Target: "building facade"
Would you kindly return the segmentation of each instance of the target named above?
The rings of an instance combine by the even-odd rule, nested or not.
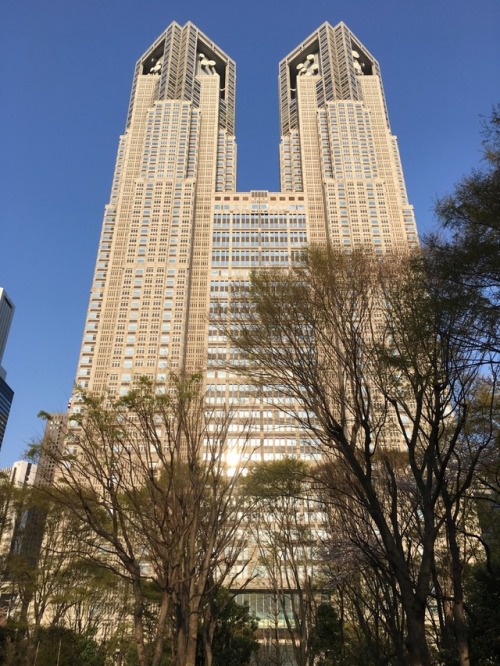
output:
[[[25,525],[27,512],[20,511],[19,504],[9,491],[16,488],[21,489],[31,486],[33,486],[37,472],[37,465],[27,461],[15,461],[10,468],[0,470],[1,480],[4,486],[2,496],[2,503],[0,515],[0,560],[5,557],[10,552],[17,549],[19,545],[16,541],[16,533],[21,525]]]
[[[9,468],[0,470],[1,497],[0,502],[0,565],[2,569],[2,577],[0,581],[0,626],[4,626],[12,612],[17,608],[18,595],[15,590],[8,570],[10,557],[22,551],[24,536],[30,528],[30,510],[25,510],[17,493],[33,485],[37,470],[37,465],[26,461],[17,461]]]
[[[246,287],[252,268],[285,267],[309,244],[328,245],[347,251],[366,245],[378,253],[417,245],[413,208],[408,203],[396,139],[390,129],[378,62],[342,22],[335,26],[325,23],[281,61],[279,68],[281,135],[280,155],[281,191],[236,191],[235,92],[235,63],[191,22],[182,27],[173,22],[136,63],[125,133],[120,138],[110,199],[106,207],[76,380],[77,384],[91,391],[126,394],[136,379],[144,375],[161,386],[172,371],[205,371],[208,399],[214,404],[233,405],[236,425],[253,422],[250,440],[251,457],[264,460],[289,455],[310,456],[310,449],[291,419],[272,407],[272,399],[255,400],[249,387],[221,368],[232,353],[217,329],[209,323],[209,312],[223,306],[230,292]]]
[[[2,444],[13,399],[14,393],[10,386],[6,383],[6,372],[2,365],[3,354],[5,349],[10,328],[15,308],[13,303],[6,293],[5,289],[0,287],[0,449]]]

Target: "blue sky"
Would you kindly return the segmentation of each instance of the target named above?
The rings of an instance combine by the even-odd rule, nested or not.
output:
[[[123,131],[135,61],[170,22],[191,20],[237,62],[237,97],[238,189],[278,189],[278,62],[321,23],[344,21],[380,62],[393,132],[398,136],[408,191],[421,233],[433,227],[433,200],[451,189],[456,181],[480,161],[480,121],[500,99],[500,3],[496,0],[288,0],[256,0],[247,3],[237,0],[138,2],[134,0],[19,0],[3,4],[0,32],[0,142],[0,282],[17,305],[3,363],[9,383],[16,392],[0,459],[0,468],[11,464],[42,431],[37,411],[65,411],[73,383],[104,206],[108,198],[119,133]]]

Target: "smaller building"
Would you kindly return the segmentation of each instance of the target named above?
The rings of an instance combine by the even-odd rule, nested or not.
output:
[[[9,414],[13,399],[14,393],[6,381],[6,372],[2,365],[2,360],[15,308],[13,303],[7,294],[4,288],[0,287],[0,448],[1,448]]]
[[[2,572],[0,583],[0,625],[5,624],[16,602],[16,595],[13,590],[8,573],[10,554],[19,552],[22,545],[20,535],[24,532],[28,518],[29,512],[25,508],[19,492],[28,486],[33,486],[37,471],[37,465],[26,461],[17,461],[9,468],[0,470],[0,568]]]
[[[37,465],[26,461],[17,461],[11,467],[0,470],[0,475],[4,478],[0,478],[0,557],[4,557],[12,549],[16,524],[18,523],[21,518],[18,514],[19,503],[15,501],[16,497],[15,490],[24,488],[33,485],[37,472]]]
[[[55,460],[57,456],[63,449],[67,433],[68,423],[68,413],[51,413],[47,419],[44,433],[41,445],[37,472],[34,484],[38,487],[52,484],[54,479],[55,469]]]
[[[0,375],[0,449],[2,444],[13,399],[14,392],[2,377]]]

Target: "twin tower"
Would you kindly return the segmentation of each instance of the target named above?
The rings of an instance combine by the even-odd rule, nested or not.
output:
[[[279,64],[281,136],[280,151],[281,192],[236,192],[235,93],[235,63],[191,22],[182,27],[173,22],[136,63],[125,133],[120,138],[110,200],[106,206],[76,382],[91,391],[127,394],[136,378],[146,376],[161,385],[172,371],[206,369],[208,391],[214,404],[233,404],[242,420],[248,419],[249,392],[220,367],[230,351],[217,331],[210,326],[208,313],[228,300],[232,286],[246,284],[251,270],[260,267],[286,267],[307,244],[327,244],[345,250],[366,245],[380,253],[417,244],[413,209],[408,203],[397,143],[390,130],[379,66],[375,59],[342,22],[335,26],[324,23]],[[255,437],[264,458],[295,453],[300,445],[293,425],[278,434],[264,424]]]

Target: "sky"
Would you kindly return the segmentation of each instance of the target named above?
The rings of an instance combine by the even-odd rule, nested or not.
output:
[[[335,24],[343,20],[380,63],[392,130],[398,137],[408,192],[421,235],[434,228],[433,207],[436,198],[449,192],[462,175],[481,164],[480,124],[500,98],[500,2],[496,0],[275,0],[210,0],[176,0],[139,2],[135,0],[20,0],[3,4],[0,21],[0,283],[17,306],[2,364],[15,395],[0,457],[0,469],[21,458],[29,444],[40,439],[44,427],[37,417],[38,411],[65,411],[73,385],[104,207],[108,200],[119,134],[123,132],[135,62],[169,23],[192,21],[237,62],[236,137],[238,148],[238,190],[279,189],[278,157],[279,131],[277,74],[279,61],[325,21]]]

